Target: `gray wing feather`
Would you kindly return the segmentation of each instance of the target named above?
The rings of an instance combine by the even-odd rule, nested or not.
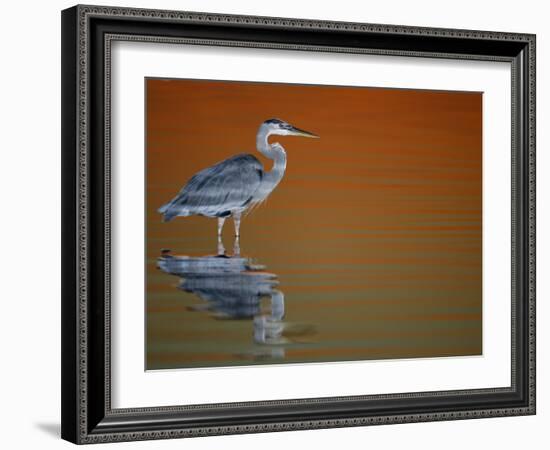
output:
[[[160,213],[164,214],[164,220],[167,221],[178,215],[185,216],[197,214],[222,217],[229,214],[233,210],[244,207],[249,203],[260,184],[263,174],[263,167],[255,156],[248,154],[239,154],[195,174],[181,190],[176,197],[159,209]]]

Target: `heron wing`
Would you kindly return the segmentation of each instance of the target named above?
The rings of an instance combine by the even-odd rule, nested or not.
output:
[[[165,221],[179,215],[201,214],[211,216],[220,216],[229,215],[232,210],[244,207],[250,202],[261,181],[263,174],[263,167],[255,156],[248,154],[239,154],[201,171],[194,175],[174,199],[158,210],[165,215]]]

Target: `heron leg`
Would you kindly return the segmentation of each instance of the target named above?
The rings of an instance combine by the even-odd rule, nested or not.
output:
[[[217,243],[217,251],[218,255],[222,256],[225,255],[225,248],[223,244],[222,237],[222,231],[225,220],[226,219],[222,217],[218,218],[218,222]]]
[[[233,217],[235,229],[235,236],[238,238],[240,235],[240,226],[241,218],[241,214],[240,212],[238,213],[233,213]]]
[[[218,228],[217,235],[218,233],[218,238],[221,238],[223,226],[226,219],[224,218],[226,217],[219,217],[218,220]]]
[[[221,238],[222,237],[218,236],[217,253],[218,256],[225,256],[226,252],[226,251]]]

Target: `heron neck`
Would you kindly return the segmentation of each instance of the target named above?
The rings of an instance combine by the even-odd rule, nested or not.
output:
[[[287,158],[286,153],[281,145],[276,146],[272,146],[268,157],[274,161],[273,167],[270,172],[274,176],[278,177],[278,182],[284,174],[286,168]]]
[[[262,152],[265,155],[274,161],[273,168],[269,171],[264,172],[260,188],[259,188],[255,197],[257,201],[263,201],[276,187],[282,179],[284,175],[286,167],[286,162],[287,160],[285,150],[279,145],[271,147],[270,151],[266,153]]]
[[[286,153],[281,145],[270,145],[268,141],[269,131],[259,130],[257,137],[257,149],[266,157],[274,161],[272,169],[265,172],[261,192],[257,193],[259,197],[264,198],[276,187],[281,180],[285,172],[287,159]]]
[[[268,158],[273,159],[271,155],[271,146],[268,141],[268,138],[270,134],[270,131],[262,126],[259,130],[257,134],[256,144],[258,151]]]
[[[269,145],[268,139],[271,134],[269,130],[267,130],[260,128],[260,129],[257,135],[257,140],[256,142],[258,151],[268,158],[274,161],[274,165],[272,171],[281,171],[284,173],[286,166],[286,153],[280,144]]]

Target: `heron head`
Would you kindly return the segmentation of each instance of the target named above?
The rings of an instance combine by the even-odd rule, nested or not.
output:
[[[319,136],[315,134],[295,127],[286,122],[279,119],[269,119],[262,124],[262,127],[266,127],[268,131],[268,134],[277,135],[282,135],[299,136],[313,138],[319,138]]]

